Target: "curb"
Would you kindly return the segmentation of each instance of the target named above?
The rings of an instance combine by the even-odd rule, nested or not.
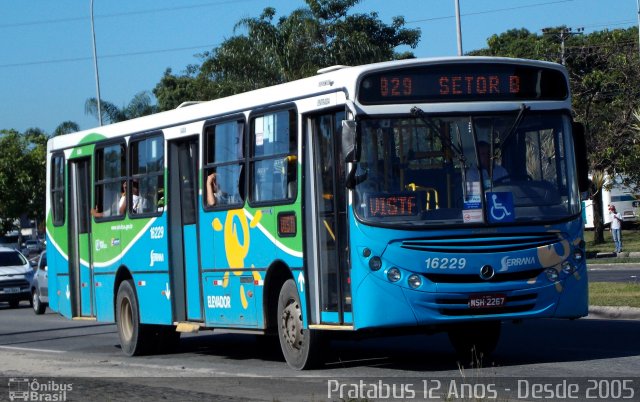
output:
[[[611,252],[598,252],[595,257],[595,259],[608,258],[640,258],[640,252],[633,251],[631,252],[624,252],[624,251],[619,253]]]
[[[590,306],[588,312],[587,319],[604,319],[627,320],[640,320],[640,308],[628,307],[597,306]]]

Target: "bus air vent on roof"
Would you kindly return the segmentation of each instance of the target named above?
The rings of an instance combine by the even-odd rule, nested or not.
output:
[[[339,70],[345,68],[349,67],[351,66],[341,65],[336,65],[328,67],[327,67],[317,70],[317,74],[322,74],[327,73],[333,71]]]
[[[203,103],[202,101],[187,101],[183,102],[175,108],[177,109],[193,105]]]

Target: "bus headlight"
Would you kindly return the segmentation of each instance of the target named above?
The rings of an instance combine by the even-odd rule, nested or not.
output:
[[[575,265],[568,261],[565,261],[562,265],[562,270],[565,274],[569,275],[573,274],[576,270],[576,269]]]
[[[555,269],[551,268],[547,268],[545,272],[548,280],[551,282],[555,282],[557,281],[559,276],[558,272]]]
[[[396,282],[400,280],[401,278],[401,273],[399,269],[394,267],[391,267],[387,272],[387,277],[390,282]]]
[[[421,286],[422,282],[422,280],[420,276],[415,274],[413,274],[408,277],[408,284],[410,288],[415,289]]]
[[[372,271],[378,271],[382,266],[382,262],[380,258],[381,257],[373,256],[369,261],[369,266]]]
[[[584,254],[582,250],[580,249],[574,249],[573,254],[573,259],[578,263],[580,263],[584,258]]]

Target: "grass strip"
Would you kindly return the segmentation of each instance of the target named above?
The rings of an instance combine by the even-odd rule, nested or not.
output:
[[[589,304],[596,306],[617,306],[640,307],[640,284],[628,282],[629,283],[593,282],[589,284]]]

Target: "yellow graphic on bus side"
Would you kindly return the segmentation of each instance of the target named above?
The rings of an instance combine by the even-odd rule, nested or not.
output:
[[[251,239],[250,238],[251,234],[250,229],[256,228],[262,216],[260,209],[249,223],[243,210],[234,210],[228,212],[225,221],[224,226],[217,217],[212,222],[212,228],[217,232],[223,231],[224,235],[225,253],[229,267],[236,276],[242,276],[244,272],[236,269],[245,268],[245,259],[249,253]],[[249,304],[243,284],[240,287],[240,298],[243,309],[247,309]],[[225,288],[229,285],[229,270],[224,274],[222,287]],[[262,280],[260,273],[252,269],[252,274],[254,281],[258,282]],[[245,241],[243,243],[239,242],[241,238]],[[239,237],[239,229],[242,233]]]

